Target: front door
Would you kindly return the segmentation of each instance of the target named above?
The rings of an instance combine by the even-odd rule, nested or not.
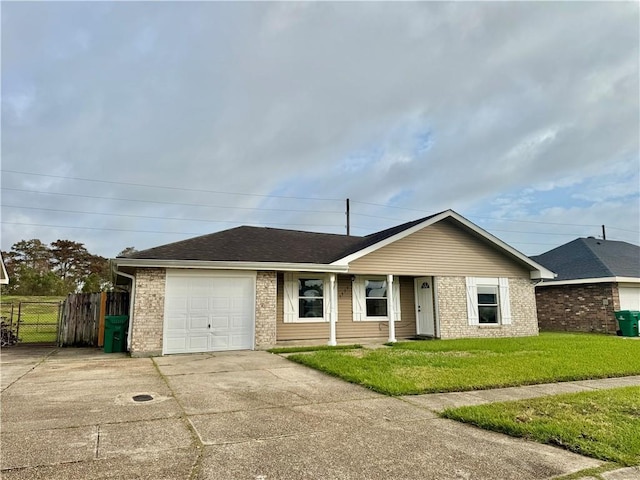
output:
[[[422,335],[436,337],[436,325],[434,312],[433,277],[417,277],[415,281],[416,314],[417,322],[417,334]]]

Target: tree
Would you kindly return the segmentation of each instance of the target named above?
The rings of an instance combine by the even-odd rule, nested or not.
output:
[[[30,240],[21,240],[13,245],[10,254],[11,256],[16,262],[31,268],[39,273],[44,273],[51,270],[52,255],[50,250],[47,245],[42,243],[39,239],[32,239]]]
[[[51,243],[51,250],[53,269],[60,278],[64,281],[68,279],[75,283],[80,279],[88,275],[88,265],[90,254],[82,243],[66,240],[58,240]]]
[[[117,257],[127,257],[137,252],[138,251],[135,247],[131,246],[129,247],[127,247],[117,254]]]

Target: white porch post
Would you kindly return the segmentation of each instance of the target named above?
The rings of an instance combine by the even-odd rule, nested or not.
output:
[[[392,343],[396,342],[395,331],[395,314],[394,307],[395,301],[393,293],[394,292],[393,283],[393,275],[387,275],[387,300],[388,298],[387,312],[389,320],[389,333],[388,342]]]
[[[330,275],[330,292],[329,290],[330,306],[329,316],[330,324],[330,337],[328,343],[329,346],[337,346],[336,333],[337,305],[336,282],[336,276],[333,272]]]

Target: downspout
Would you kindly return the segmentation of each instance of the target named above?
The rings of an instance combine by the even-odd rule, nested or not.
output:
[[[127,350],[130,351],[131,349],[131,342],[132,330],[133,318],[135,295],[135,287],[136,285],[135,276],[118,270],[115,266],[113,270],[116,275],[122,276],[131,280],[130,304],[129,309],[129,322],[127,338]]]

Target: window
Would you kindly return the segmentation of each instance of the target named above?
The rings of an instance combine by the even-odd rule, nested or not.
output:
[[[468,321],[469,325],[505,325],[511,323],[509,280],[506,278],[486,278],[466,277]]]
[[[498,286],[493,286],[477,285],[477,300],[479,320],[479,324],[498,324],[499,315],[498,292]]]
[[[316,273],[303,273],[285,272],[283,289],[284,313],[283,321],[286,323],[325,322],[329,321],[330,304],[329,306],[330,296],[328,279]]]
[[[299,301],[298,318],[324,318],[324,310],[323,306],[324,300],[323,296],[324,284],[323,279],[313,278],[298,278],[298,295]]]
[[[400,278],[394,277],[392,288],[393,292],[391,292],[386,276],[363,276],[357,275],[352,277],[352,316],[353,321],[389,321],[389,315],[393,312],[395,322],[401,321],[400,300]],[[390,304],[389,299],[391,295],[393,298],[393,305]]]
[[[364,279],[366,303],[366,317],[387,317],[387,281],[383,279]]]

